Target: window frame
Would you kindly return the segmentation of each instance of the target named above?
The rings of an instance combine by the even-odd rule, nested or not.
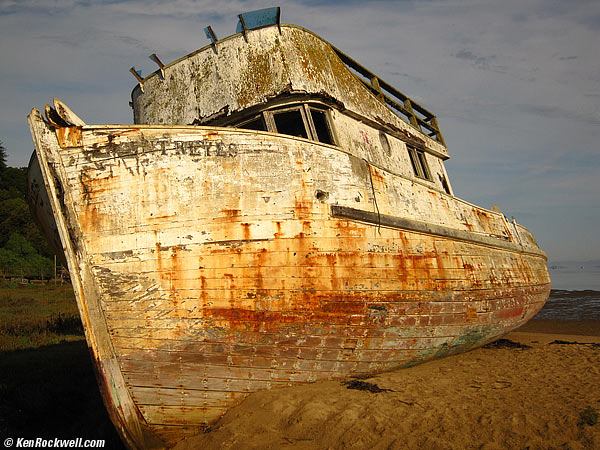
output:
[[[235,125],[235,128],[241,128],[254,131],[268,131],[268,125],[263,114],[261,113],[257,113],[259,114],[254,115],[240,123]],[[251,128],[244,128],[244,125],[246,125],[256,120],[257,119],[261,119],[263,124],[265,125],[265,130],[258,130]]]
[[[306,115],[309,119],[310,127],[310,131],[313,136],[315,141],[323,144],[330,145],[337,145],[338,141],[332,125],[331,110],[325,107],[319,107],[313,104],[305,103],[303,105],[306,111]],[[331,139],[331,143],[322,142],[318,138],[318,134],[316,130],[312,116],[311,110],[313,110],[324,113],[326,126],[329,133]]]
[[[265,121],[267,124],[267,128],[274,133],[283,134],[278,131],[277,128],[274,116],[278,114],[296,110],[300,112],[305,130],[307,136],[306,139],[315,140],[311,138],[312,134],[312,131],[309,124],[305,110],[302,105],[296,105],[283,107],[270,110],[266,110],[262,112],[266,120]],[[291,136],[293,135],[284,134],[287,136]]]
[[[338,142],[331,115],[331,110],[328,106],[307,102],[275,106],[264,110],[242,121],[231,126],[238,128],[243,128],[243,125],[247,124],[261,117],[266,127],[266,131],[281,134],[287,136],[293,136],[278,132],[274,116],[279,113],[284,113],[290,111],[299,111],[301,115],[304,127],[307,135],[307,139],[321,144],[338,146]],[[331,139],[331,143],[320,141],[312,116],[311,109],[324,114],[327,130]]]
[[[419,178],[423,179],[427,181],[433,182],[431,171],[428,165],[426,155],[424,150],[416,148],[417,147],[407,146],[409,157],[413,171],[414,175]]]

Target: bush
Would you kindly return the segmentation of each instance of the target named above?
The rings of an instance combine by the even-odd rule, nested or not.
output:
[[[27,239],[18,233],[12,233],[4,247],[0,249],[0,270],[5,274],[29,277],[50,277],[53,273],[53,262],[49,259],[39,254]]]

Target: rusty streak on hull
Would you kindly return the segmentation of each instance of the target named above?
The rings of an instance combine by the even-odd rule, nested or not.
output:
[[[105,403],[125,440],[132,447],[169,446],[209,425],[252,391],[313,381],[374,373],[415,364],[480,346],[523,324],[543,306],[550,289],[546,258],[526,229],[506,222],[501,214],[482,209],[363,160],[334,146],[273,133],[224,128],[183,126],[73,127],[66,131],[46,123],[35,111],[29,117],[40,164],[74,282],[87,337],[96,360]]]

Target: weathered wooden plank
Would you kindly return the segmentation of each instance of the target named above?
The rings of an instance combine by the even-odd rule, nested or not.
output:
[[[356,359],[314,362],[311,367],[303,370],[294,368],[282,369],[275,368],[245,367],[200,364],[188,365],[182,365],[174,363],[151,363],[144,361],[127,360],[123,362],[123,372],[125,379],[129,381],[132,386],[156,387],[177,389],[183,386],[187,389],[202,390],[218,390],[227,388],[215,388],[215,382],[219,385],[235,382],[233,392],[247,392],[242,386],[249,381],[292,383],[312,382],[321,379],[330,379],[342,377],[342,372],[348,374],[382,370],[398,366],[406,362],[406,360],[369,361]],[[418,348],[404,349],[404,353],[416,353],[423,349]],[[148,371],[155,375],[147,377]],[[206,401],[217,402],[214,398]]]
[[[377,304],[385,304],[389,308],[394,308],[394,303],[402,307],[403,303],[426,302],[457,305],[451,308],[464,308],[462,304],[477,301],[492,301],[519,296],[529,296],[531,301],[547,292],[547,284],[525,286],[504,286],[489,288],[481,288],[458,291],[428,291],[402,290],[370,292],[345,292],[343,298],[347,301],[362,301]],[[157,295],[158,288],[154,288],[153,292],[148,293],[135,291],[130,299],[122,299],[122,301],[112,301],[103,305],[106,311],[114,311],[138,313],[156,311],[157,313],[174,310],[173,299],[167,295]],[[179,295],[177,306],[185,314],[191,313],[199,304],[203,304],[203,297]],[[280,298],[293,294],[303,296],[303,292],[292,292],[276,289],[265,289],[261,291],[265,297]],[[240,290],[238,296],[233,298],[241,301],[255,296],[256,292],[252,290]],[[219,298],[214,291],[208,291],[206,296],[207,300]],[[293,295],[289,302],[291,310],[297,309]],[[459,311],[452,309],[453,312]]]
[[[411,321],[419,324],[419,330],[413,330],[414,336],[427,335],[435,331],[441,336],[452,336],[451,332],[459,332],[459,326],[492,320],[488,315],[499,311],[510,312],[518,309],[523,310],[525,301],[510,301],[512,302],[474,303],[464,307],[462,311],[450,313],[446,312],[435,314],[426,311],[427,308],[420,305],[400,309],[394,312],[383,307],[379,308],[370,307],[355,314],[358,327],[348,324],[347,312],[342,309],[337,314],[327,313],[308,313],[300,311],[296,314],[273,311],[266,314],[240,314],[238,319],[231,318],[226,324],[218,312],[208,312],[197,318],[182,317],[181,313],[160,314],[158,318],[137,318],[133,315],[128,318],[112,319],[111,333],[116,336],[133,337],[142,330],[148,330],[157,338],[173,333],[178,335],[193,336],[198,340],[216,340],[213,328],[218,327],[223,334],[228,330],[239,332],[253,332],[264,333],[264,329],[272,329],[276,326],[277,334],[285,331],[297,334],[311,346],[310,340],[320,336],[312,336],[307,333],[306,327],[296,325],[303,317],[315,321],[321,321],[332,325],[322,329],[329,331],[325,336],[337,331],[347,336],[375,337],[387,333],[385,327],[395,326],[403,321]],[[443,328],[443,324],[458,327],[453,330]],[[428,329],[430,325],[440,329]]]
[[[179,424],[175,425],[152,424],[152,431],[165,442],[174,444],[183,439],[197,435],[205,431],[206,427],[200,424],[192,425],[183,425]]]
[[[174,351],[164,348],[154,349],[120,348],[124,360],[168,363],[226,365],[232,365],[238,362],[244,367],[253,367],[282,369],[293,368],[299,370],[306,370],[310,366],[327,362],[334,363],[339,359],[339,349],[334,349],[315,347],[295,347],[291,345],[269,347],[264,345],[260,345],[241,349],[236,345],[226,345],[214,343],[205,343],[197,346],[190,346],[184,351]],[[394,349],[380,349],[362,348],[360,360],[368,362],[377,362],[395,357]],[[329,370],[322,367],[316,370]],[[346,343],[353,343],[351,339]]]
[[[322,301],[329,299],[366,299],[370,296],[369,301],[393,302],[411,297],[405,293],[413,290],[416,301],[429,299],[427,295],[419,296],[419,292],[426,290],[441,290],[450,298],[453,292],[465,294],[473,289],[474,283],[469,280],[430,280],[426,278],[396,281],[399,292],[389,288],[385,290],[377,290],[377,286],[353,285],[354,292],[349,289],[340,290],[331,282],[324,281],[319,283],[311,281],[308,286],[301,286],[296,282],[285,281],[286,289],[262,289],[259,284],[244,282],[246,286],[238,287],[234,283],[233,287],[228,288],[225,282],[209,288],[208,283],[201,280],[197,282],[167,284],[166,287],[158,289],[157,299],[185,300],[195,298],[209,307],[221,304],[229,304],[230,301],[261,298],[270,299],[286,299],[285,304],[294,305],[299,300],[311,304],[317,300]],[[115,300],[110,300],[117,303],[135,301],[139,298],[134,294],[127,296],[124,291],[114,290]],[[487,281],[474,284],[483,290],[491,290],[499,284]],[[217,295],[223,289],[232,289],[225,295]],[[167,276],[166,284],[170,282]],[[145,281],[140,278],[140,284]]]
[[[479,234],[469,231],[458,230],[447,226],[437,225],[421,221],[358,209],[344,206],[332,205],[332,215],[335,217],[341,217],[377,225],[381,226],[413,231],[420,233],[433,235],[497,248],[517,252],[522,252],[522,246],[512,242],[506,232],[494,235],[484,234]],[[531,249],[534,255],[544,255],[546,254],[538,250]]]
[[[149,405],[167,405],[189,407],[203,407],[212,404],[216,401],[226,402],[239,401],[246,397],[247,392],[219,391],[199,390],[180,388],[156,388],[150,387],[132,386],[131,389],[133,398],[140,404]],[[209,399],[212,403],[207,403]]]
[[[383,253],[384,248],[372,252],[368,249],[356,252],[312,251],[305,248],[296,252],[294,247],[283,250],[274,242],[261,242],[261,251],[240,251],[239,246],[252,244],[242,240],[229,246],[216,247],[203,252],[201,247],[189,246],[160,247],[164,250],[150,250],[145,252],[117,251],[106,253],[104,258],[98,259],[97,264],[102,264],[113,270],[122,271],[133,265],[139,275],[170,270],[176,261],[183,277],[187,271],[202,271],[198,274],[213,279],[222,269],[231,268],[234,274],[240,269],[261,267],[267,269],[272,268],[284,274],[287,269],[289,276],[295,275],[294,268],[309,274],[313,271],[324,271],[339,270],[340,276],[348,275],[351,269],[356,267],[358,273],[369,273],[369,269],[389,269],[409,272],[420,269],[438,271],[431,274],[435,278],[455,278],[476,277],[484,279],[495,271],[497,278],[512,278],[525,284],[520,276],[525,267],[529,272],[534,273],[544,270],[544,263],[508,255],[491,263],[488,257],[473,255],[444,255],[436,257],[434,251],[430,253],[412,253],[408,247],[404,253]],[[380,273],[383,277],[389,273]]]
[[[166,328],[174,328],[176,322],[182,321],[181,329],[193,327],[201,327],[211,322],[214,318],[214,313],[204,312],[198,302],[194,301],[194,306],[185,306],[180,303],[175,308],[170,301],[160,308],[147,309],[141,307],[132,311],[118,310],[106,313],[107,318],[117,324],[113,328],[126,328],[147,327],[155,329]],[[464,302],[457,303],[451,302],[411,302],[397,303],[371,302],[360,306],[360,309],[354,309],[354,313],[364,315],[366,319],[376,317],[386,321],[395,316],[405,317],[415,315],[420,316],[424,315],[459,316],[463,315],[471,308],[490,310],[503,308],[507,305],[499,300],[492,301]],[[331,306],[324,305],[313,311],[308,311],[306,307],[298,308],[294,313],[293,308],[274,305],[264,315],[248,316],[243,320],[258,321],[267,321],[271,317],[285,315],[295,318],[308,313],[310,318],[315,319],[320,318],[324,321],[330,318],[330,325],[341,322],[334,315],[346,315],[348,310],[331,303]],[[299,328],[303,330],[314,326],[308,323],[300,322]],[[373,324],[373,330],[380,330],[381,323]],[[343,322],[343,330],[348,325]]]
[[[193,425],[213,423],[225,413],[229,405],[223,406],[212,405],[204,407],[175,407],[151,405],[139,405],[139,408],[146,421],[151,424],[172,425]]]

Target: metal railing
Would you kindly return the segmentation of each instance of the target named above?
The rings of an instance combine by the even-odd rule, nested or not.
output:
[[[435,115],[394,88],[335,47],[331,46],[343,62],[351,71],[374,95],[403,120],[410,124],[421,132],[427,135],[445,146],[444,140]]]

